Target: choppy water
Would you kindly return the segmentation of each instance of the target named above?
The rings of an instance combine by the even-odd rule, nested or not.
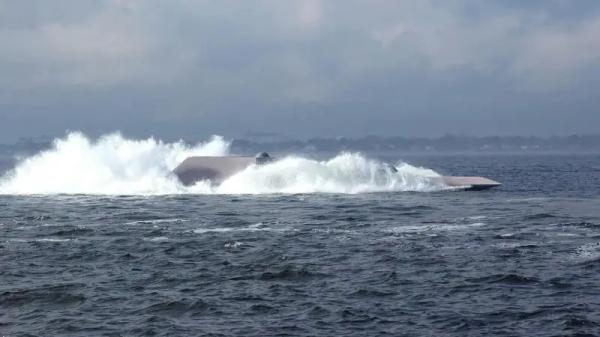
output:
[[[0,195],[0,336],[430,336],[579,336],[600,334],[600,156],[501,156],[437,156],[405,158],[411,163],[435,169],[446,174],[483,175],[505,183],[500,189],[481,192],[392,192],[352,194],[172,195],[154,196],[28,195]]]

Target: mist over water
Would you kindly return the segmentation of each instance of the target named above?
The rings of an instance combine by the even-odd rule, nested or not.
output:
[[[105,135],[96,140],[92,140],[77,131],[54,141],[51,148],[21,161],[10,171],[0,178],[0,194],[58,194],[155,195],[192,193],[201,194],[253,194],[276,193],[350,193],[408,191],[432,191],[444,189],[444,185],[430,178],[440,175],[429,169],[416,167],[400,162],[395,167],[395,171],[387,164],[356,153],[342,153],[328,160],[321,161],[295,156],[289,156],[265,165],[253,165],[231,177],[217,186],[208,181],[203,181],[189,187],[183,186],[172,173],[173,169],[186,158],[192,156],[224,156],[230,154],[230,143],[219,136],[214,136],[207,141],[190,146],[182,142],[168,143],[152,138],[140,140],[129,139],[117,133]]]

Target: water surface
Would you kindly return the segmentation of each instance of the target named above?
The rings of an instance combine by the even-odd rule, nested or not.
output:
[[[566,156],[440,156],[403,157],[413,164],[433,168],[445,174],[483,175],[505,183],[500,189],[480,192],[394,192],[351,194],[182,195],[145,196],[51,195],[0,195],[0,336],[357,336],[531,336],[596,335],[600,330],[600,155]]]

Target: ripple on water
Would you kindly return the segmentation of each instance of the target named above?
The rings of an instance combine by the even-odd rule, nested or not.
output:
[[[149,314],[165,316],[177,318],[184,316],[194,316],[202,313],[211,306],[202,300],[180,299],[178,300],[167,300],[150,305],[139,312],[141,314]]]
[[[477,278],[473,278],[467,279],[468,282],[475,283],[483,283],[492,284],[499,283],[497,284],[520,285],[528,285],[537,283],[540,281],[535,277],[526,276],[512,273],[507,273],[505,274],[495,274]]]
[[[26,288],[21,288],[10,291],[6,291],[0,294],[0,307],[7,309],[12,309],[19,308],[26,311],[35,310],[42,308],[48,309],[52,308],[56,309],[69,307],[79,305],[86,301],[86,297],[82,293],[85,285],[79,284],[60,284],[56,285],[48,285]]]

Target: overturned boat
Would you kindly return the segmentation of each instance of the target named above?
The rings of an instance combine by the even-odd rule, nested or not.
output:
[[[255,156],[196,156],[187,158],[178,166],[172,171],[185,186],[193,185],[197,182],[209,179],[212,183],[219,184],[228,178],[252,165],[262,165],[276,160],[268,155],[265,151]],[[493,188],[501,185],[501,183],[487,178],[481,177],[443,176],[429,177],[434,182],[439,182],[447,186],[468,190],[483,190]],[[397,171],[392,165],[388,165],[391,170]]]

